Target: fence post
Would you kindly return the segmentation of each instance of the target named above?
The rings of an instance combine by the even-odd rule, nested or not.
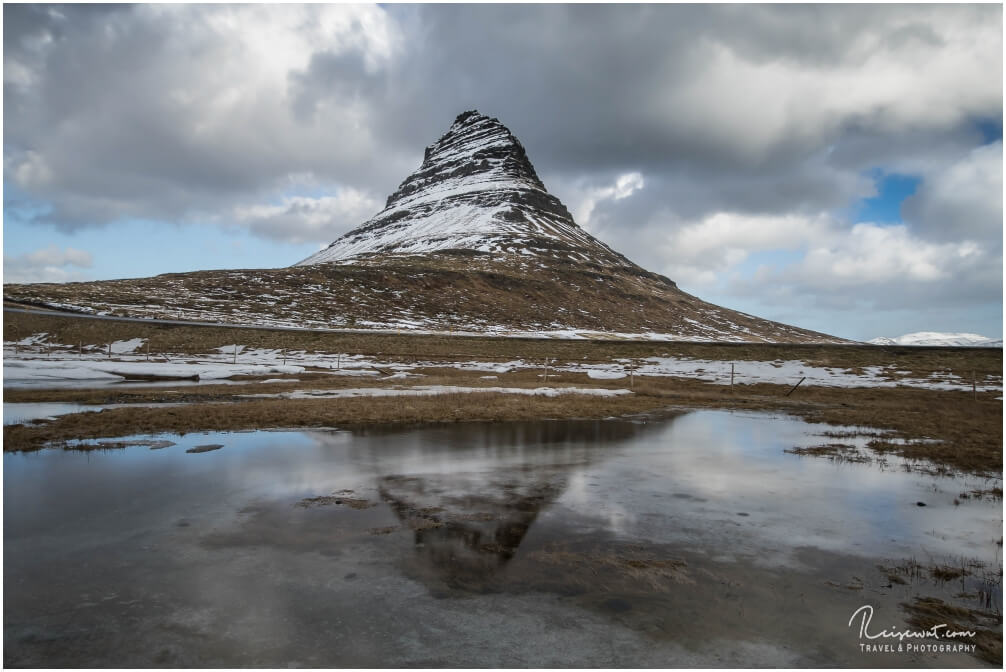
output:
[[[806,378],[807,377],[803,377],[802,379],[787,392],[785,396],[788,397],[792,392],[796,390],[799,386]]]
[[[237,353],[237,349],[238,347],[236,343],[234,344],[233,357],[233,364],[236,364]]]
[[[732,388],[734,384],[734,363],[731,363],[731,373],[730,384]]]
[[[110,358],[111,358],[111,343],[108,343],[107,353],[107,357]]]
[[[630,373],[630,389],[634,389],[634,367],[630,367],[629,371]]]
[[[79,341],[78,348],[78,358],[81,359],[82,357],[82,341]]]
[[[544,381],[547,385],[548,377],[548,366],[549,362],[548,357],[545,358],[544,377]]]
[[[976,375],[976,371],[973,370],[972,375],[972,383],[974,400],[977,401],[977,394]]]

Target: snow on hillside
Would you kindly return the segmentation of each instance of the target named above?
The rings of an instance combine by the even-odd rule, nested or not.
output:
[[[544,376],[543,362],[518,359],[507,361],[463,360],[452,362],[418,360],[409,363],[379,357],[345,353],[253,348],[233,344],[221,346],[203,354],[159,353],[149,362],[146,354],[130,353],[111,358],[100,351],[80,352],[70,344],[49,344],[27,352],[26,347],[9,340],[4,343],[4,387],[92,387],[127,384],[127,380],[142,377],[183,377],[219,383],[234,376],[299,375],[309,368],[315,373],[378,379],[421,377],[423,369],[448,366],[465,371],[486,372],[489,378],[516,371],[538,371]],[[848,369],[816,365],[798,360],[748,361],[735,362],[664,356],[606,362],[573,362],[551,367],[552,378],[562,379],[562,374],[583,374],[594,380],[624,379],[630,375],[687,378],[723,385],[794,384],[804,378],[804,386],[893,388],[902,387],[942,390],[971,390],[972,380],[946,371],[935,371],[917,378],[891,364]],[[978,391],[1002,391],[1002,375],[987,373],[978,379]],[[349,396],[383,394],[368,388],[353,388]],[[313,398],[319,394],[306,389],[291,398]],[[567,393],[598,394],[576,386]],[[553,394],[539,389],[519,394]],[[33,342],[38,343],[45,337],[38,334]],[[415,388],[438,389],[442,394],[447,388]],[[500,391],[505,388],[480,388]],[[137,384],[150,385],[149,380]]]
[[[929,346],[966,347],[1003,347],[1003,339],[991,339],[978,334],[966,333],[919,332],[915,332],[894,338],[879,337],[869,340],[868,343],[876,345]]]

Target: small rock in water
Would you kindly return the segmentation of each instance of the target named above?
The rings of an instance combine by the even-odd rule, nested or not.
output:
[[[619,613],[629,611],[632,609],[632,604],[626,600],[619,598],[611,598],[604,601],[601,606],[607,610]]]
[[[186,450],[186,453],[200,453],[212,451],[217,450],[223,447],[223,444],[205,444],[207,445],[202,445]]]
[[[927,505],[923,502],[921,501],[917,501],[919,502],[916,502],[916,506],[920,507],[924,507]]]

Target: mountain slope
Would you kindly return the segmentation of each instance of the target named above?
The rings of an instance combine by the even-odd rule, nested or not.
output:
[[[635,334],[645,337],[711,341],[840,342],[832,337],[718,307],[681,291],[672,280],[639,267],[578,227],[566,207],[545,189],[519,141],[499,121],[472,111],[460,115],[443,137],[427,149],[421,167],[403,181],[379,214],[291,268],[183,273],[139,279],[62,284],[4,285],[5,299],[102,314],[281,326],[419,329],[484,333]]]

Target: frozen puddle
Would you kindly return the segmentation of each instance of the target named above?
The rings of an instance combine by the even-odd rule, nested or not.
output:
[[[61,416],[75,413],[98,412],[106,409],[146,407],[164,407],[186,405],[181,403],[156,403],[86,404],[70,402],[49,402],[15,403],[3,402],[3,425],[28,423],[36,420],[51,419]]]
[[[405,429],[374,427],[353,431],[264,431],[130,437],[175,445],[86,452],[53,449],[4,456],[5,666],[380,667],[978,666],[984,663],[967,654],[864,653],[849,619],[864,603],[874,607],[880,627],[907,627],[901,604],[925,595],[973,607],[980,590],[1000,612],[1002,500],[974,497],[954,503],[960,493],[1000,487],[1002,481],[905,471],[897,458],[885,467],[801,457],[783,451],[831,442],[821,432],[837,429],[777,415],[699,410],[667,419],[455,424]],[[967,567],[969,574],[944,583],[929,576],[929,564]]]

